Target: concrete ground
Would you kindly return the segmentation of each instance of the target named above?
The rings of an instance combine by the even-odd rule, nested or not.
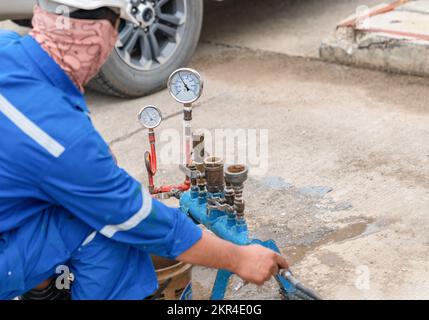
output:
[[[429,79],[396,75],[330,64],[314,59],[322,38],[330,32],[335,24],[361,4],[373,5],[380,1],[299,1],[267,0],[262,7],[257,0],[234,0],[208,4],[202,42],[191,65],[201,72],[205,80],[205,92],[194,111],[194,127],[213,130],[218,128],[269,129],[269,169],[266,176],[252,176],[246,186],[247,218],[251,231],[264,239],[273,238],[278,242],[299,278],[328,299],[429,299],[429,215]],[[87,94],[93,120],[118,157],[120,165],[142,181],[146,181],[143,156],[147,146],[147,133],[141,130],[136,118],[138,110],[146,104],[158,105],[167,117],[157,132],[181,128],[180,105],[172,101],[166,90],[148,97],[134,100],[121,100],[93,93]],[[228,298],[247,299],[280,298],[273,282],[259,288],[250,285],[237,292],[228,294]],[[197,298],[207,298],[215,271],[198,267],[194,271],[194,289]],[[158,182],[178,181],[180,175],[175,165],[162,165]]]
[[[356,12],[360,6],[372,7],[389,1],[383,0],[267,0],[262,1],[248,0],[225,0],[227,1],[209,3],[205,20],[205,26],[202,38],[203,42],[218,43],[233,46],[238,46],[258,50],[263,50],[297,56],[318,57],[321,41],[333,31],[339,22],[351,14]]]
[[[429,0],[404,0],[388,4],[384,4],[371,8],[364,8],[341,21],[331,34],[323,42],[320,48],[320,56],[325,60],[340,63],[390,71],[421,76],[429,77],[429,63],[427,57],[429,53]]]

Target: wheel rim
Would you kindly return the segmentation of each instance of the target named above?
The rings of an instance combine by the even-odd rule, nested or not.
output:
[[[182,39],[185,27],[187,9],[186,0],[155,0],[151,1],[145,0],[141,0],[142,6],[149,9],[142,11],[142,18],[147,24],[137,28],[130,22],[121,21],[118,41],[116,47],[116,51],[123,61],[132,68],[144,71],[152,70],[157,68],[164,64],[173,56],[179,45]],[[150,16],[153,12],[154,16]]]

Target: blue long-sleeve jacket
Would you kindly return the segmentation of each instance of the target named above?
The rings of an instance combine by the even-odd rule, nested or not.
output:
[[[133,245],[149,253],[174,258],[190,248],[201,236],[201,230],[179,210],[170,208],[152,198],[138,182],[115,164],[108,147],[91,122],[87,106],[81,93],[66,74],[31,36],[22,37],[12,32],[0,31],[0,234],[22,226],[28,219],[54,206],[63,207],[98,232],[112,239]]]

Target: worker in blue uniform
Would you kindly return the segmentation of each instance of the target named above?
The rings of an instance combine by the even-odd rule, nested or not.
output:
[[[59,266],[66,265],[75,277],[71,295],[73,299],[144,299],[157,289],[156,274],[150,258],[152,254],[188,263],[229,270],[250,282],[262,285],[282,268],[288,267],[285,259],[272,251],[259,246],[240,247],[204,232],[178,209],[169,207],[152,198],[142,185],[116,164],[108,146],[92,124],[90,113],[83,97],[83,87],[98,71],[114,46],[119,15],[126,19],[132,19],[127,0],[107,1],[108,5],[103,6],[103,1],[73,0],[40,0],[35,8],[34,28],[30,35],[22,37],[11,31],[0,31],[0,299],[11,299],[33,289],[44,290],[49,284],[46,279],[55,279]],[[68,6],[73,30],[60,28],[52,23],[61,15],[54,9],[59,5]],[[97,31],[88,38],[89,29]]]

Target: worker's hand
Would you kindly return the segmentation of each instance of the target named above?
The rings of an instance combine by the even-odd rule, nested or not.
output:
[[[214,235],[208,232],[203,232],[201,239],[189,249],[180,255],[176,260],[191,264],[204,266],[217,269],[226,269],[236,274],[244,280],[253,284],[262,285],[272,277],[278,273],[279,269],[289,269],[286,259],[272,250],[263,247],[259,245],[245,246],[240,246],[221,239]]]
[[[250,246],[246,246],[240,247],[239,252],[238,262],[233,271],[236,274],[244,280],[257,285],[262,285],[278,273],[280,269],[289,269],[289,266],[285,258],[271,250],[258,245],[252,245]]]

